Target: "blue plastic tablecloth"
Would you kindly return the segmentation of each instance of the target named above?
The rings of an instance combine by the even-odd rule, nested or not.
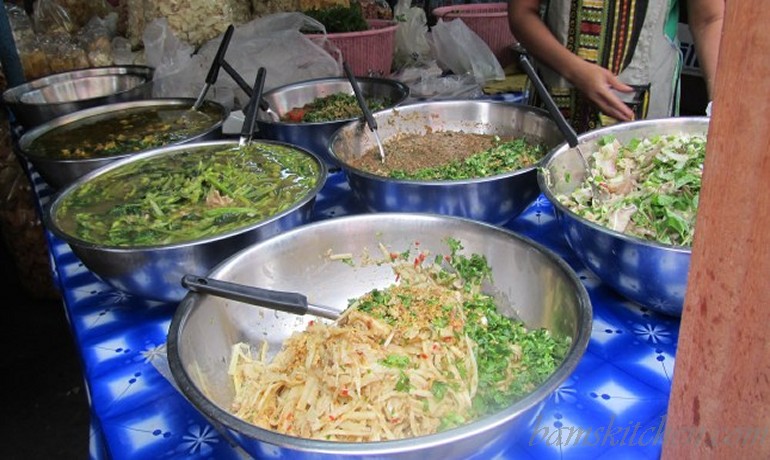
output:
[[[660,315],[625,300],[604,285],[576,259],[563,237],[550,202],[542,195],[518,217],[504,226],[546,246],[565,259],[575,270],[588,290],[594,310],[593,328],[588,349],[574,372],[548,399],[532,431],[511,433],[509,447],[496,459],[657,459],[660,455],[679,327],[678,319]],[[114,289],[99,280],[74,255],[67,244],[48,233],[55,277],[60,287],[73,334],[82,359],[92,412],[91,458],[224,459],[245,458],[243,452],[230,444],[173,386],[157,364],[165,362],[166,336],[176,305],[145,300]],[[332,172],[318,197],[314,210],[314,220],[325,219],[364,211],[349,189],[343,173]],[[37,175],[32,173],[41,205],[49,199],[50,191]]]

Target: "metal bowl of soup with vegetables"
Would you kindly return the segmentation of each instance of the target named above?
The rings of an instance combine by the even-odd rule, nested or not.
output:
[[[254,141],[242,146],[238,141],[213,141],[160,148],[119,160],[85,175],[59,193],[44,213],[45,224],[54,234],[68,243],[77,257],[97,276],[115,288],[142,297],[164,301],[178,301],[186,294],[180,280],[187,273],[205,273],[226,257],[251,244],[304,223],[310,218],[316,195],[324,184],[327,172],[325,164],[315,155],[298,147],[276,142]]]
[[[342,168],[353,192],[371,211],[430,212],[470,218],[496,224],[504,223],[520,214],[539,194],[535,169],[549,150],[564,141],[561,132],[545,111],[525,105],[479,100],[458,100],[454,101],[434,101],[411,104],[378,112],[373,115],[378,127],[377,132],[383,146],[384,160],[380,154],[374,134],[363,121],[350,122],[334,133],[329,144],[329,153]]]
[[[260,137],[291,143],[303,147],[320,156],[330,166],[337,166],[328,154],[328,142],[333,133],[344,124],[364,116],[355,98],[353,87],[349,80],[343,77],[331,77],[297,82],[267,91],[263,97],[270,107],[270,111],[260,113],[257,121]],[[371,111],[387,109],[403,103],[409,95],[408,86],[396,80],[380,78],[361,77],[356,79],[366,102]]]
[[[191,110],[195,100],[187,98],[167,98],[163,99],[150,99],[112,104],[83,110],[59,117],[27,132],[20,138],[18,146],[21,154],[30,161],[46,182],[55,189],[64,187],[83,175],[118,159],[164,146],[220,139],[224,121],[228,115],[228,110],[220,104],[212,101],[205,101],[198,110]]]
[[[549,154],[538,174],[538,182],[544,193],[553,204],[568,242],[582,262],[601,279],[623,296],[649,309],[674,316],[681,315],[685,297],[706,146],[709,119],[705,117],[679,117],[625,123],[585,133],[578,137],[582,151],[586,153],[589,166],[588,170],[576,151],[563,144]]]
[[[532,428],[545,401],[569,376],[581,358],[591,335],[592,311],[588,294],[573,270],[556,254],[531,240],[501,228],[472,220],[433,214],[369,213],[314,222],[275,236],[237,252],[210,271],[207,278],[307,296],[307,301],[340,313],[334,320],[283,312],[193,291],[180,302],[168,331],[168,359],[173,377],[183,395],[255,458],[329,459],[334,458],[458,459],[495,457],[510,446],[511,441]]]

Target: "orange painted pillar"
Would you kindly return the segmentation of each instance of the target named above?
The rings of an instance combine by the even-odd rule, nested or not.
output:
[[[715,85],[714,111],[709,130],[703,182],[684,313],[682,319],[662,457],[667,460],[723,458],[734,459],[770,459],[770,28],[770,7],[766,0],[728,1]]]

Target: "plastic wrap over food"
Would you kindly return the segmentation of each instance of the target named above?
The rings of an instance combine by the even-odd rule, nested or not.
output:
[[[145,26],[154,20],[160,18],[165,18],[176,36],[183,41],[197,47],[223,33],[231,23],[237,25],[246,22],[251,19],[251,0],[129,0],[128,23],[128,30],[129,38],[134,46],[138,45],[143,35]]]
[[[19,6],[4,3],[8,19],[21,63],[24,76],[26,80],[32,80],[49,74],[51,73],[46,54],[42,48],[37,36],[34,31],[32,21],[25,11]]]

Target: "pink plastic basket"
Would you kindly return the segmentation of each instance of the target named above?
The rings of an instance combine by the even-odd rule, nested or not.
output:
[[[367,21],[371,29],[365,31],[327,34],[326,37],[330,43],[339,48],[343,58],[349,65],[355,76],[390,76],[395,46],[395,33],[398,26],[396,22],[388,20],[371,19]],[[315,40],[322,40],[323,35],[315,34],[308,36]]]
[[[445,6],[433,9],[432,13],[435,17],[448,21],[459,18],[488,45],[503,67],[513,62],[514,56],[511,47],[516,41],[509,28],[507,12],[507,3],[501,2],[497,3],[469,4]]]

